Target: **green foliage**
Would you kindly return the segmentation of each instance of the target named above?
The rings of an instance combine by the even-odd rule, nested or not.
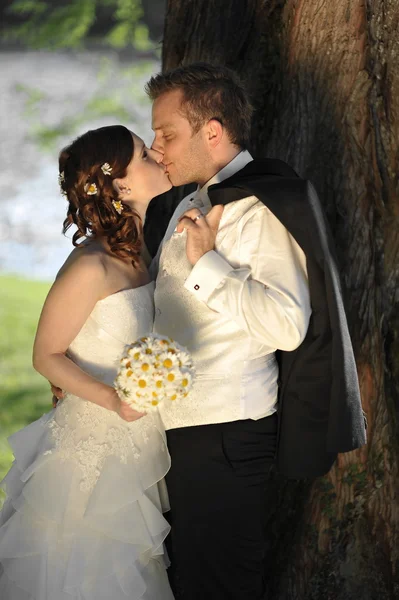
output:
[[[63,6],[54,6],[50,0],[14,0],[9,10],[25,19],[23,23],[11,30],[4,32],[3,38],[23,40],[29,47],[51,49],[80,48],[91,33],[98,14],[106,9],[113,13],[108,31],[101,41],[109,47],[119,50],[125,48],[132,47],[141,52],[155,50],[154,44],[150,41],[147,26],[142,22],[143,12],[141,0],[71,0]],[[126,123],[135,122],[138,116],[131,100],[138,106],[148,102],[143,91],[143,83],[137,84],[144,71],[150,72],[148,62],[142,60],[139,69],[130,67],[122,72],[123,81],[115,85],[114,75],[115,63],[109,58],[104,59],[98,75],[97,85],[93,89],[93,96],[77,112],[63,111],[66,115],[55,124],[47,122],[46,105],[50,100],[47,94],[23,84],[16,86],[16,91],[25,96],[24,114],[28,123],[28,134],[44,151],[55,151],[60,139],[75,133],[86,122],[107,117]]]
[[[23,116],[28,117],[32,117],[36,115],[39,109],[40,102],[45,98],[45,94],[39,90],[30,87],[23,84],[16,84],[15,91],[26,95],[26,100],[24,109]]]
[[[149,38],[148,28],[142,24],[138,24],[134,31],[133,38],[133,44],[137,50],[142,51],[147,51],[154,46]]]
[[[367,472],[357,464],[355,463],[349,465],[346,473],[342,480],[344,484],[353,485],[355,490],[355,494],[360,494],[364,492],[368,484],[367,476]]]
[[[320,478],[318,481],[318,486],[321,493],[320,496],[320,504],[322,513],[330,519],[330,520],[334,519],[335,513],[335,506],[336,494],[334,486],[327,478]]]
[[[97,96],[90,100],[84,109],[92,115],[94,114],[99,117],[108,116],[113,116],[122,121],[128,121],[131,117],[130,113],[125,109],[122,103],[118,98],[109,96]]]
[[[80,44],[94,22],[96,13],[96,0],[73,0],[65,6],[57,7],[52,7],[51,3],[42,1],[38,3],[25,0],[15,0],[9,11],[26,17],[26,21],[12,29],[4,34],[5,39],[23,39],[25,43],[33,48],[58,48],[75,47]]]
[[[47,3],[42,1],[32,0],[16,0],[12,5],[9,10],[11,12],[15,14],[26,15],[24,14],[30,13],[33,15],[41,15],[45,11],[47,7]]]
[[[120,49],[131,45],[138,50],[143,51],[150,50],[153,46],[148,37],[148,28],[140,22],[143,12],[140,0],[117,0],[114,2],[109,1],[109,5],[114,4],[116,9],[114,13],[115,24],[106,37],[106,42],[111,46],[115,48]]]
[[[31,355],[35,332],[42,305],[49,288],[49,284],[31,282],[16,278],[1,276],[0,281],[0,330],[2,334],[0,338],[0,481],[10,467],[13,458],[7,442],[7,437],[17,430],[25,426],[51,409],[51,396],[48,384],[32,367]],[[2,499],[2,494],[0,490],[0,506]]]
[[[29,137],[36,142],[41,149],[47,152],[54,152],[58,150],[60,139],[70,138],[88,123],[94,120],[109,117],[118,122],[126,124],[137,122],[140,118],[135,107],[141,105],[149,104],[143,86],[143,79],[147,79],[153,68],[153,63],[144,60],[118,71],[117,89],[111,83],[115,78],[115,62],[106,57],[102,62],[93,91],[93,95],[80,107],[78,112],[72,111],[54,124],[48,124],[46,107],[52,101],[48,94],[26,85],[20,84],[16,85],[16,92],[24,97],[24,110],[23,114],[27,119]]]
[[[65,48],[81,48],[91,31],[99,13],[104,7],[113,10],[113,18],[110,24],[110,28],[102,41],[107,45],[117,49],[133,47],[140,51],[145,51],[155,48],[148,36],[148,29],[141,21],[143,14],[141,0],[71,0],[64,6],[54,6],[50,1],[22,0],[14,0],[9,9],[10,12],[25,18],[23,23],[3,33],[3,40],[23,40],[29,47],[36,48],[58,49]]]

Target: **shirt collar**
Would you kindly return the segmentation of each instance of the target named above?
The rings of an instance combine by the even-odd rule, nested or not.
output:
[[[222,182],[235,174],[254,159],[248,151],[244,150],[239,153],[236,157],[217,173],[205,184],[201,188],[198,186],[194,199],[200,199],[205,206],[210,204],[210,202],[207,191],[210,186]]]

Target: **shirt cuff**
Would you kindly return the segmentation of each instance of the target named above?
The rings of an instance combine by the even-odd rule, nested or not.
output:
[[[196,263],[186,281],[184,287],[198,297],[198,299],[206,303],[208,299],[221,282],[229,273],[233,271],[233,267],[215,251],[209,251]]]

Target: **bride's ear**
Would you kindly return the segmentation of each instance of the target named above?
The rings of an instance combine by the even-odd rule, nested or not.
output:
[[[114,179],[113,178],[112,185],[114,189],[117,193],[119,196],[121,193],[121,180],[119,179]]]
[[[113,187],[119,196],[123,199],[124,196],[131,194],[131,189],[124,183],[122,179],[114,179],[112,183]]]

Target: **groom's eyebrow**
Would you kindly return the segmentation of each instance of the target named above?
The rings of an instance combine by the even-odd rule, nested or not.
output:
[[[173,125],[169,123],[165,123],[153,128],[153,131],[163,130],[165,129],[169,129],[173,128]]]

